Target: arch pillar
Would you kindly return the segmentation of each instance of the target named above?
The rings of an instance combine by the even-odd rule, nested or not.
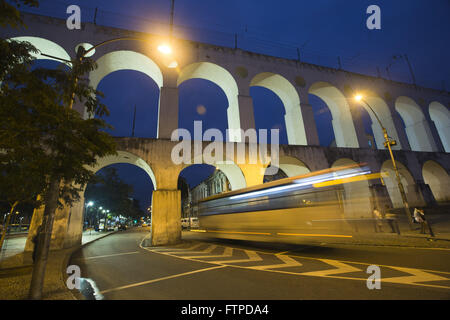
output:
[[[171,135],[174,130],[178,129],[178,120],[179,98],[179,92],[178,87],[173,87],[163,86],[160,90],[160,96],[158,110],[158,119],[157,138],[162,139],[170,139]]]
[[[303,118],[303,121],[305,126],[305,130],[307,142],[308,145],[320,145],[316,123],[314,117],[314,113],[312,107],[309,103],[300,103],[300,107]]]
[[[255,129],[254,109],[252,97],[247,95],[238,95],[239,115],[240,121],[240,125],[241,129],[245,131],[249,129]]]
[[[152,246],[165,245],[178,243],[181,239],[181,190],[154,190],[152,197],[152,214],[151,237]]]
[[[257,185],[262,184],[264,180],[264,176],[266,167],[264,165],[260,164],[241,164],[239,166],[244,176],[246,182],[246,186],[249,187]]]
[[[369,145],[367,135],[363,124],[361,112],[359,105],[350,100],[348,102],[350,106],[350,111],[354,126],[357,140],[360,148],[369,148]]]

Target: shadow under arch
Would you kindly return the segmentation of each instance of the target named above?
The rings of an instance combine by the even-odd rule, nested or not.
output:
[[[427,121],[419,105],[411,98],[404,96],[399,96],[395,102],[395,108],[402,118],[405,125],[405,129],[411,149],[411,150],[429,152],[436,151],[436,146],[432,136],[432,134]]]
[[[345,147],[358,148],[359,146],[355,128],[347,99],[341,91],[330,83],[324,82],[316,82],[310,86],[308,93],[317,96],[323,100],[330,110],[332,117],[332,124],[334,133],[336,140],[336,147]]]
[[[400,162],[396,160],[396,164],[400,177],[402,183],[405,191],[407,200],[410,207],[415,206],[419,206],[424,204],[423,196],[421,194],[418,190],[414,179],[407,167]],[[401,195],[398,186],[394,169],[391,160],[387,160],[383,162],[380,171],[383,175],[383,180],[394,208],[399,208],[403,207],[403,203]]]
[[[178,86],[185,81],[197,78],[211,81],[220,87],[224,92],[228,101],[227,113],[229,134],[229,140],[233,142],[241,142],[240,127],[240,118],[238,96],[239,92],[237,84],[232,75],[224,68],[216,64],[209,62],[196,62],[183,67],[180,72],[177,82],[177,86]]]
[[[432,160],[427,160],[424,164],[422,168],[422,174],[424,182],[429,185],[434,197],[437,202],[443,202],[450,201],[450,179],[448,174],[446,170],[437,162]]]
[[[372,218],[372,192],[371,194],[369,183],[367,179],[363,179],[365,180],[341,184],[344,191],[343,206],[344,204],[344,211],[347,218]],[[354,160],[347,158],[340,158],[333,163],[331,168],[358,164]]]
[[[300,98],[294,86],[285,78],[277,74],[268,72],[264,72],[256,75],[250,82],[250,87],[257,86],[263,87],[272,91],[280,98],[284,106],[285,112],[285,122],[289,145],[307,145],[306,133],[304,125],[303,118],[300,107]]]
[[[434,123],[445,151],[445,152],[450,153],[450,111],[445,106],[438,102],[435,101],[430,103],[429,110],[430,117]]]

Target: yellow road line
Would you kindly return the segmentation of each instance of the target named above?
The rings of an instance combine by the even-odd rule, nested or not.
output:
[[[290,236],[304,236],[321,237],[331,237],[348,238],[352,238],[352,236],[350,235],[337,235],[319,234],[307,234],[289,233],[277,233],[277,235]]]

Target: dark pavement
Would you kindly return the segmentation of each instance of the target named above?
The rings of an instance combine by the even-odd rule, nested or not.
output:
[[[198,233],[183,232],[183,245],[168,247],[146,247],[144,239],[149,233],[148,229],[137,228],[116,233],[87,245],[74,253],[69,264],[80,265],[81,277],[88,280],[104,299],[185,299],[253,300],[280,299],[286,300],[300,299],[450,299],[450,250],[443,248],[414,248],[334,244],[302,245],[276,244],[208,238]],[[366,283],[369,276],[366,269],[373,264],[381,268],[381,289],[369,290]]]

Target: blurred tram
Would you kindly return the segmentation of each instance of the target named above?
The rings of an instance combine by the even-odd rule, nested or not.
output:
[[[380,173],[371,173],[368,166],[356,164],[313,172],[306,174],[278,180],[260,185],[215,195],[201,200],[192,207],[199,219],[199,228],[196,232],[212,233],[215,237],[241,239],[267,240],[274,241],[304,238],[310,239],[324,237],[351,237],[356,232],[360,232],[361,220],[368,222],[373,226],[373,218],[357,219],[346,215],[345,208],[352,204],[348,202],[358,202],[362,199],[353,199],[345,195],[344,184],[350,184],[360,181],[380,178]],[[366,198],[366,202],[371,200]]]

